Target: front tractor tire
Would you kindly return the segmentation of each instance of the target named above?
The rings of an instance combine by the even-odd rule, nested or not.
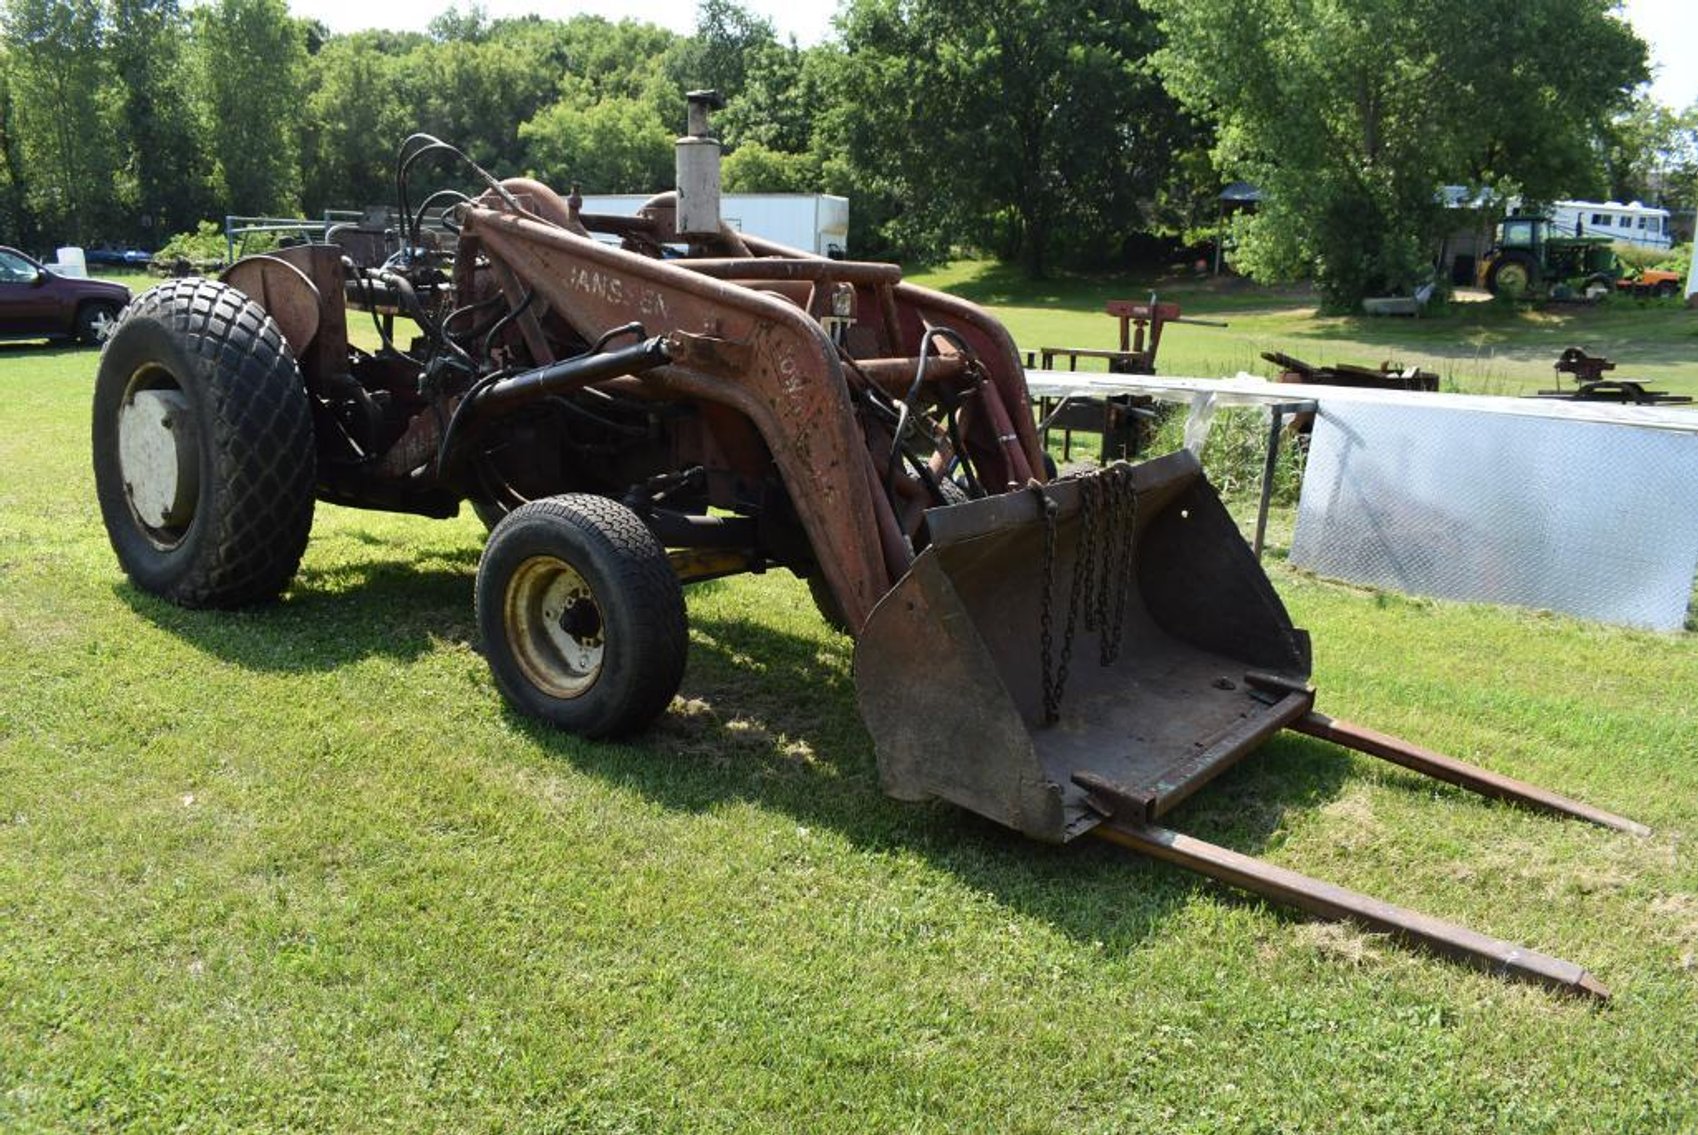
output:
[[[495,683],[509,703],[522,712],[588,738],[612,737],[639,731],[664,711],[681,684],[687,652],[687,622],[681,587],[663,549],[637,514],[607,498],[574,494],[541,499],[517,507],[494,526],[478,568],[475,605],[480,634]]]
[[[103,347],[94,392],[92,445],[97,497],[109,538],[123,569],[138,587],[183,606],[231,608],[275,599],[294,576],[309,537],[314,507],[315,449],[308,396],[294,358],[275,321],[240,291],[213,281],[191,278],[166,282],[132,302]]]

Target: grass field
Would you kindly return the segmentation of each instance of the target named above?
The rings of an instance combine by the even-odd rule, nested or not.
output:
[[[1102,311],[1110,298],[1145,299],[1152,292],[1180,303],[1186,315],[1230,324],[1227,328],[1175,325],[1165,330],[1157,364],[1164,374],[1212,378],[1244,371],[1271,377],[1278,369],[1260,357],[1263,351],[1279,350],[1318,365],[1349,363],[1374,367],[1385,361],[1425,367],[1440,374],[1442,389],[1517,396],[1553,386],[1555,359],[1571,345],[1618,361],[1615,377],[1644,379],[1669,392],[1698,396],[1698,317],[1675,301],[1612,297],[1602,304],[1512,308],[1495,302],[1458,302],[1443,314],[1419,319],[1316,315],[1314,298],[1300,288],[1273,295],[1236,277],[1103,278],[1070,276],[1034,286],[1008,267],[966,261],[912,276],[913,281],[947,289],[998,309],[1024,351],[1046,346],[1114,347],[1119,325]]]
[[[1649,1132],[1698,1130],[1698,636],[1630,632],[1543,615],[1405,599],[1313,580],[1272,559],[1269,570],[1298,623],[1314,632],[1321,707],[1636,817],[1657,831],[1641,840],[1499,807],[1301,737],[1279,739],[1173,815],[1179,829],[1581,962],[1616,992],[1608,1006],[1582,1004],[1291,913],[1101,845],[1039,847],[950,808],[884,799],[852,697],[849,642],[823,628],[802,585],[782,573],[703,585],[689,593],[692,653],[681,696],[659,727],[630,745],[590,745],[536,726],[503,708],[479,654],[470,608],[482,528],[321,506],[300,576],[280,604],[235,615],[180,610],[135,590],[117,570],[94,505],[87,446],[92,351],[0,346],[0,1131],[676,1131]],[[1179,350],[1199,327],[1173,329],[1174,373],[1246,367],[1259,341],[1327,362],[1442,342],[1434,322],[1309,321],[1295,304],[1174,291],[1191,309],[1234,322],[1215,366]],[[1113,323],[1096,313],[1115,285],[1073,285],[1060,312],[976,269],[961,288],[1000,301],[1022,342],[1105,343]],[[1662,354],[1672,389],[1698,358],[1692,315],[1625,308],[1582,315]],[[1550,357],[1538,319],[1487,311],[1455,325],[1503,335],[1495,359]]]

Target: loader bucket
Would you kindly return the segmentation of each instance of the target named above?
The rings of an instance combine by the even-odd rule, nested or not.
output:
[[[1311,707],[1309,638],[1296,627],[1191,453],[1183,452],[928,512],[931,543],[872,613],[856,645],[855,674],[862,715],[876,744],[882,788],[899,799],[943,798],[1042,840],[1061,843],[1087,831],[1103,818],[1090,795],[1100,789],[1152,821]],[[1046,698],[1045,611],[1049,622],[1049,686],[1066,675],[1058,696]],[[1104,664],[1104,640],[1118,641],[1118,654]]]

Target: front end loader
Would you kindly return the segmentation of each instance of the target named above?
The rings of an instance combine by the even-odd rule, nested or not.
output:
[[[1096,834],[1330,917],[1346,917],[1569,990],[1603,992],[1579,967],[1269,866],[1161,827],[1163,815],[1281,729],[1300,730],[1491,795],[1637,832],[1637,824],[1317,713],[1308,645],[1189,452],[1057,480],[1047,476],[1017,351],[1004,327],[975,304],[906,283],[894,265],[809,256],[727,228],[718,215],[718,149],[706,122],[716,97],[696,92],[679,150],[678,191],[653,197],[635,217],[595,215],[536,181],[484,174],[475,197],[444,189],[414,201],[410,180],[424,163],[464,157],[434,137],[409,138],[398,161],[396,248],[381,266],[362,266],[333,243],[305,245],[236,262],[220,279],[170,280],[135,301],[103,350],[94,398],[93,449],[98,499],[118,561],[137,586],[187,606],[234,607],[274,599],[289,585],[309,540],[314,500],[448,518],[467,502],[491,528],[475,582],[478,631],[499,690],[518,710],[591,738],[630,734],[662,714],[682,681],[687,647],[683,584],[781,567],[807,579],[823,615],[855,637],[855,684],[886,792],[905,800],[944,798],[1046,842]],[[350,343],[349,320],[372,318],[383,346],[371,352]],[[402,317],[419,329],[405,344],[395,336]]]

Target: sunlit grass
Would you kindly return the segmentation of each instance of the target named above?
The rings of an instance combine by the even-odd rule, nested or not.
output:
[[[92,499],[87,416],[95,354],[70,348],[0,347],[0,926],[0,1130],[809,1131],[1677,1131],[1698,1124],[1698,872],[1698,638],[1616,630],[1563,618],[1410,599],[1316,581],[1283,564],[1289,513],[1278,515],[1270,570],[1297,621],[1313,631],[1322,707],[1634,816],[1657,829],[1646,841],[1515,811],[1302,738],[1278,739],[1172,817],[1183,830],[1588,964],[1617,994],[1606,1008],[1580,1004],[1266,905],[1100,845],[1040,847],[952,809],[885,799],[853,697],[850,642],[823,627],[800,584],[783,572],[704,585],[690,592],[691,660],[680,697],[657,728],[628,745],[583,744],[505,710],[479,656],[470,603],[482,528],[322,506],[298,580],[279,604],[238,614],[183,611],[134,590],[115,566]],[[1113,323],[1088,307],[1042,335],[1109,337]]]
[[[1103,312],[1108,299],[1145,299],[1152,293],[1179,303],[1186,315],[1230,324],[1225,328],[1177,324],[1164,331],[1157,362],[1162,374],[1217,378],[1242,371],[1271,377],[1278,369],[1260,356],[1275,349],[1318,365],[1336,364],[1420,366],[1440,374],[1441,389],[1516,396],[1554,387],[1556,358],[1570,345],[1617,360],[1616,378],[1641,378],[1666,391],[1698,396],[1698,315],[1676,301],[1612,297],[1601,304],[1518,308],[1490,301],[1455,303],[1442,312],[1421,318],[1316,315],[1316,299],[1301,287],[1268,291],[1235,277],[1218,278],[1188,274],[1156,277],[1065,277],[1033,284],[1020,278],[1013,268],[983,262],[959,262],[908,277],[912,282],[949,289],[996,307],[1024,352],[1047,346],[1116,347],[1119,322]],[[1081,360],[1081,369],[1103,369],[1102,362]]]

